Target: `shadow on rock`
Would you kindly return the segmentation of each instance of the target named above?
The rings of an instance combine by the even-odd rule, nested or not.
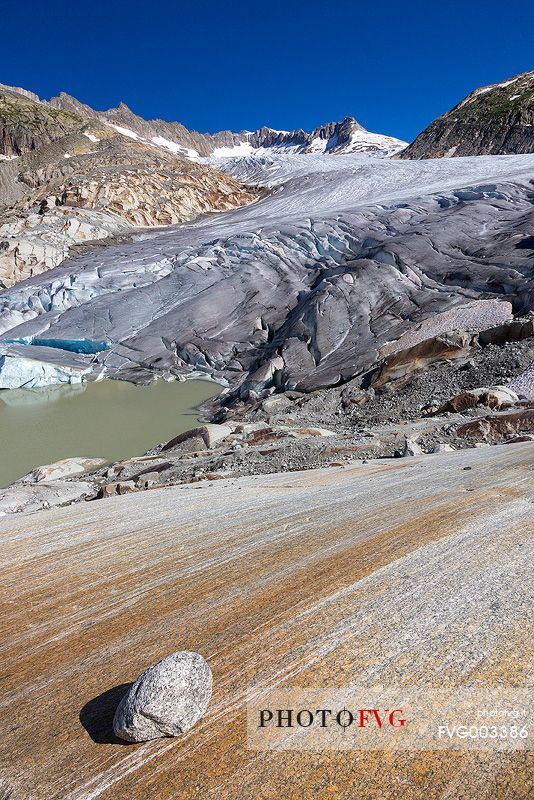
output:
[[[115,736],[113,729],[113,721],[116,709],[123,696],[130,688],[133,683],[125,683],[108,690],[94,698],[84,705],[79,715],[80,722],[94,742],[104,744],[116,744],[127,745],[127,742]]]

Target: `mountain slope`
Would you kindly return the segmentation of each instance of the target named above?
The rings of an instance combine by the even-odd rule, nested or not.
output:
[[[70,111],[52,108],[33,98],[37,97],[23,90],[13,90],[8,87],[0,86],[0,154],[8,158],[15,157],[35,149],[69,133],[78,132],[84,128],[86,121],[78,115]]]
[[[528,153],[534,152],[534,71],[521,74],[497,84],[477,89],[469,95],[454,108],[431,123],[398,157],[405,159],[413,159],[476,155]]]
[[[59,108],[22,89],[0,86],[0,222],[0,289],[60,264],[74,245],[130,233],[137,226],[162,226],[188,221],[200,214],[231,209],[256,199],[257,191],[244,188],[233,178],[199,162],[196,153],[166,140],[152,141],[100,118],[98,113],[65,95]],[[186,156],[191,152],[195,154],[194,160]]]

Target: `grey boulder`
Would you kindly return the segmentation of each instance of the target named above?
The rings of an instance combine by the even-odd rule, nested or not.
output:
[[[196,652],[180,651],[172,654],[147,669],[134,683],[122,699],[116,711],[113,724],[114,734],[127,742],[140,742],[168,736],[177,736],[189,730],[204,714],[210,701],[212,690],[212,676],[210,668],[204,658]]]

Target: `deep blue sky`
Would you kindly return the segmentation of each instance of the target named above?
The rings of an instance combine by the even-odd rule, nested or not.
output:
[[[204,0],[153,0],[139,5],[121,0],[80,2],[76,0],[28,1],[22,4],[2,2],[0,16],[3,32],[0,54],[0,83],[25,86],[46,99],[62,90],[101,110],[123,101],[143,117],[175,120],[201,131],[253,129],[265,124],[278,129],[306,128],[351,114],[368,129],[410,140],[433,119],[478,86],[498,82],[514,74],[534,68],[532,37],[534,29],[534,2],[530,0],[450,0],[443,2],[401,0],[366,2],[346,0],[251,0],[247,2]]]

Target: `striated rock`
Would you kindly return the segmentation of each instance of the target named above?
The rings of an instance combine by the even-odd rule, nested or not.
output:
[[[128,742],[140,742],[168,736],[178,736],[193,727],[206,711],[212,694],[212,676],[210,668],[204,658],[196,652],[180,651],[168,656],[147,669],[134,683],[119,704],[114,717],[113,728],[116,735]]]
[[[29,513],[66,504],[82,498],[90,494],[93,489],[92,484],[82,481],[45,481],[34,484],[17,482],[5,489],[0,490],[0,516],[15,513]]]
[[[456,432],[459,437],[466,438],[477,437],[486,440],[492,439],[497,440],[508,438],[512,435],[518,433],[534,431],[534,410],[529,409],[524,411],[508,414],[504,414],[497,416],[489,416],[467,422],[459,427]]]

